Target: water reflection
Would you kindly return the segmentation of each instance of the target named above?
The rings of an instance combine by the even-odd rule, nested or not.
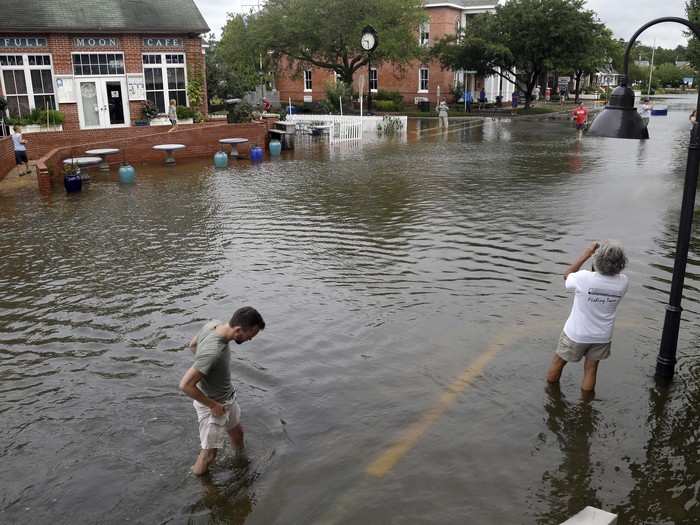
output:
[[[600,508],[601,504],[595,486],[596,473],[591,458],[592,439],[596,432],[600,415],[593,402],[592,396],[585,394],[575,402],[567,401],[561,391],[559,384],[547,385],[545,402],[546,426],[555,437],[563,457],[561,463],[556,470],[546,470],[542,476],[542,489],[545,493],[540,496],[541,500],[547,502],[547,508],[537,518],[537,523],[544,524],[561,523],[581,510],[588,505]]]

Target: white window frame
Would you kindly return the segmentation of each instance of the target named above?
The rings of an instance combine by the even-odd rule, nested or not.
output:
[[[312,70],[308,69],[303,71],[304,77],[304,91],[305,93],[309,93],[313,91],[313,87]]]
[[[186,106],[190,106],[189,97],[187,91],[188,78],[187,61],[187,54],[183,51],[177,51],[175,52],[142,52],[141,59],[142,70],[144,77],[144,85],[146,78],[146,69],[160,69],[163,83],[164,113],[168,112],[169,102],[172,98],[170,95],[170,89],[168,85],[168,80],[167,71],[170,67],[184,70],[185,86],[185,92]],[[183,63],[172,64],[168,64],[166,60],[166,55],[181,55],[183,58]],[[160,63],[154,64],[148,64],[144,63],[144,56],[153,56],[155,55],[160,56]],[[149,91],[154,93],[154,90]]]
[[[418,89],[418,93],[429,93],[429,82],[430,78],[429,69],[427,66],[422,66],[419,68]],[[425,72],[425,83],[426,89],[423,88],[423,72]]]
[[[426,47],[430,45],[430,22],[423,22],[419,27],[419,46]]]
[[[23,71],[27,89],[26,94],[29,104],[30,112],[36,109],[45,109],[43,108],[37,108],[35,104],[35,96],[31,73],[32,70],[50,70],[52,82],[52,93],[38,93],[39,96],[54,96],[54,107],[58,110],[57,93],[56,95],[55,73],[53,70],[54,59],[51,53],[0,53],[3,56],[22,56],[22,65],[6,66],[0,66],[0,84],[4,98],[8,98],[8,93],[5,85],[3,71],[8,70]],[[35,65],[29,66],[29,56],[48,56],[51,63],[49,66],[44,65],[38,66]],[[9,117],[9,109],[5,109],[5,115]],[[20,114],[20,118],[27,116]]]
[[[370,70],[369,86],[372,93],[377,93],[378,91],[378,70],[376,67],[372,67]],[[375,87],[373,89],[371,86],[372,84],[372,80],[374,80]],[[372,79],[372,73],[374,73],[374,79]]]
[[[75,79],[86,78],[109,77],[126,77],[126,65],[124,52],[120,51],[78,51],[80,52],[73,51],[71,54],[71,73]],[[115,73],[96,74],[84,75],[86,74],[75,75],[75,65],[74,56],[76,55],[120,55],[122,63],[123,73]]]

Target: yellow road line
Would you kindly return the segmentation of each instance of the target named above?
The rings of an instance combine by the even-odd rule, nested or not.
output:
[[[417,421],[411,425],[403,432],[398,441],[371,463],[366,470],[367,474],[380,478],[390,471],[403,456],[414,447],[430,426],[450,408],[464,391],[482,372],[486,366],[503,346],[516,339],[523,327],[515,327],[513,331],[502,333],[496,337],[476,359],[446,390],[435,405],[431,408]]]

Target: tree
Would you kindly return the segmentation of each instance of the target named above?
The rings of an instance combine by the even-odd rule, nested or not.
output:
[[[677,87],[683,83],[683,71],[672,63],[664,63],[654,68],[653,75],[661,86],[666,86]]]
[[[575,83],[575,98],[578,103],[580,92],[580,83],[583,75],[594,73],[602,66],[607,63],[612,63],[614,55],[618,53],[619,43],[613,39],[611,31],[596,19],[591,12],[581,11],[578,13],[579,23],[579,29],[571,38],[568,57],[563,57],[558,65],[560,69],[570,69],[574,71]]]
[[[247,92],[269,79],[269,71],[273,70],[270,58],[263,43],[259,40],[259,33],[256,28],[257,20],[256,15],[252,14],[246,15],[230,15],[224,28],[221,40],[217,43],[211,36],[209,40],[209,48],[207,52],[207,85],[210,98],[216,96],[221,98],[234,97],[241,97]]]
[[[579,39],[578,33],[589,30],[595,22],[593,12],[583,10],[583,0],[511,0],[504,5],[498,5],[494,13],[479,15],[470,20],[461,36],[444,38],[432,49],[445,68],[475,70],[481,75],[496,74],[517,84],[525,92],[526,108],[530,104],[532,92],[540,76],[544,71],[563,66],[571,67],[573,47],[571,39]]]
[[[311,66],[336,72],[346,84],[351,85],[354,73],[367,64],[368,54],[359,46],[363,28],[370,24],[378,32],[379,45],[372,55],[372,64],[378,64],[384,61],[403,64],[421,55],[417,32],[421,22],[426,19],[422,0],[319,0],[268,0],[256,23],[256,34],[263,46],[278,60],[286,59],[290,68],[300,69]]]

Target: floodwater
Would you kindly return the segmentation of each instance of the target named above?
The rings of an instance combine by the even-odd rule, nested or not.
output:
[[[0,522],[6,524],[144,523],[325,524],[557,524],[589,504],[619,514],[621,524],[695,524],[700,522],[700,320],[700,235],[691,240],[676,379],[668,390],[655,386],[653,373],[671,276],[688,138],[691,99],[672,101],[669,117],[652,117],[649,142],[585,138],[577,142],[571,123],[551,121],[452,122],[448,135],[435,131],[436,120],[411,123],[407,139],[353,146],[302,145],[287,157],[253,167],[244,162],[219,172],[203,161],[167,168],[138,166],[137,185],[121,187],[114,176],[97,175],[82,194],[66,195],[60,187],[47,199],[32,189],[0,196]],[[562,272],[590,241],[617,238],[628,248],[630,289],[620,309],[611,358],[601,365],[595,400],[580,400],[581,365],[568,366],[559,389],[545,387],[544,374],[572,301],[563,288]],[[194,409],[176,386],[193,359],[185,344],[206,319],[227,317],[244,303],[258,307],[269,326],[253,342],[233,348],[232,365],[248,443],[247,459],[225,451],[207,479],[199,480],[188,472],[199,447]]]

